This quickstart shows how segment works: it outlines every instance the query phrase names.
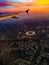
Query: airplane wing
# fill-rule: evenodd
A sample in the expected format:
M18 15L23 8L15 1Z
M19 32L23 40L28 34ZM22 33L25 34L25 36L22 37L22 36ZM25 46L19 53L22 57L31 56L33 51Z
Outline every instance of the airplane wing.
M18 19L19 13L11 13L13 14L8 14L2 15L0 16L0 20L4 20L10 18L14 18ZM23 11L26 12L28 15L29 10L28 8L27 10Z
M10 14L6 15L8 14L2 15L0 16L0 20L3 20L9 18L16 18L17 19L19 15L18 13L11 13L13 14ZM11 2L10 3L8 2L4 3L0 3L0 7L1 6L5 5L4 6L8 5L15 6L20 6L19 4ZM21 12L26 12L28 15L29 9L26 10ZM23 4L20 5L23 6L25 5Z
M19 15L18 13L16 13L12 14L4 15L0 16L0 20L4 20L8 18L16 18L17 19Z

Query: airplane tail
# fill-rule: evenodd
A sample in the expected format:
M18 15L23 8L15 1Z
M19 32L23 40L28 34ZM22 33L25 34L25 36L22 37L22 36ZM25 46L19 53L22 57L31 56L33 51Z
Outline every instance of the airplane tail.
M25 10L26 13L28 14L29 13L29 9Z

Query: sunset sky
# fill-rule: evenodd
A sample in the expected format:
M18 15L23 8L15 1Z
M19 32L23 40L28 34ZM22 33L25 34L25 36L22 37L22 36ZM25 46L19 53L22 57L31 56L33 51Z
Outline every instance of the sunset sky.
M0 0L0 12L12 12L23 11L27 9L30 9L30 11L35 12L49 12L49 0Z

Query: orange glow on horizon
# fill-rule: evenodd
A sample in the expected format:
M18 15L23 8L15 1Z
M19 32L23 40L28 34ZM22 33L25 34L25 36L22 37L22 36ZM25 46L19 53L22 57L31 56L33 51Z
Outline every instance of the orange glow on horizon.
M14 8L9 9L7 8L7 9L0 9L0 11L8 11L8 12L18 12L18 11L24 11L29 8L31 12L32 11L32 12L49 12L49 0L35 0L36 1L30 2L31 3L23 4L23 3L13 3L13 2L10 2L10 4L11 6L17 6ZM18 7L17 7L18 6Z

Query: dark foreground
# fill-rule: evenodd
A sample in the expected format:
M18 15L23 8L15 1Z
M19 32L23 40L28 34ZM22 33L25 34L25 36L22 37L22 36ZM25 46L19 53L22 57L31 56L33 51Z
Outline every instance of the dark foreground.
M49 65L49 20L45 19L40 21L34 20L26 20L25 22L21 23L9 23L11 24L7 23L3 23L5 24L1 23L0 24L0 65ZM27 36L26 33L28 31L34 31L35 33L35 35L31 36Z

